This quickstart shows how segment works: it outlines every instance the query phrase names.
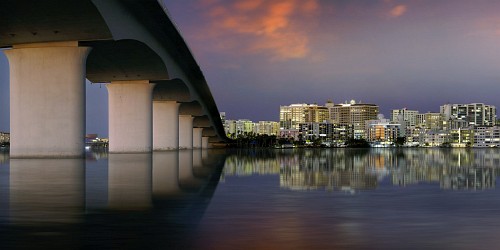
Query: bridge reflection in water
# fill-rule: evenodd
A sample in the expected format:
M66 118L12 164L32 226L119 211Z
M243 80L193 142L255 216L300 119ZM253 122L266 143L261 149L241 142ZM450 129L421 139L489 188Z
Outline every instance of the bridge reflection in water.
M73 249L84 247L115 248L152 248L164 245L182 247L184 243L184 235L197 225L217 185L226 155L215 150L203 150L199 149L148 153L122 154L90 153L86 159L8 159L7 154L2 154L3 160L0 164L0 243L1 249L20 248L61 248ZM200 171L204 175L196 175Z
M499 244L497 237L500 220L500 191L495 188L499 174L500 156L498 149L332 149L210 150L185 150L130 154L89 153L86 159L9 159L8 154L0 154L0 248L38 248L200 249L297 249L396 248L451 248L455 249L493 248Z

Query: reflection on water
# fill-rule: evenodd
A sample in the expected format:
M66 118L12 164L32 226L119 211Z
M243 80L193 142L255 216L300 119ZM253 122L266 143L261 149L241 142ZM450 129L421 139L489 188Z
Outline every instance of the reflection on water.
M186 150L137 154L108 154L104 151L87 153L86 159L9 159L8 154L0 154L0 248L70 249L334 249L496 249L500 243L498 238L500 219L500 190L495 189L500 159L500 149L287 149L233 151L215 150Z
M108 160L108 207L114 209L137 210L145 210L151 207L152 185L151 179L152 171L152 154L139 153L137 154L110 154Z
M16 224L53 223L78 223L84 208L84 178L85 176L83 159L11 159L10 162L10 222Z
M207 246L212 249L497 249L500 244L499 234L500 214L500 191L495 188L498 173L500 150L496 149L335 149L312 149L298 150L286 149L269 151L252 150L235 152L227 158L223 174L224 180L220 185L198 229L200 237L196 246L203 249Z
M393 185L403 186L412 185L425 182L429 183L438 182L443 189L468 189L473 190L495 188L495 178L499 175L500 155L495 149L418 149L322 149L300 150L262 151L254 151L249 154L235 154L228 157L224 170L224 176L236 175L241 176L256 174L280 174L280 186L293 190L325 189L330 191L337 190L352 192L377 188L379 182L389 176Z
M156 248L168 245L181 248L189 242L186 235L198 224L216 188L226 154L213 150L209 153L193 152L198 150L183 150L167 152L156 152L152 154L108 154L104 152L88 152L86 159L8 159L0 163L0 249L19 248L54 248L118 248L123 249ZM194 176L192 171L196 168L204 175ZM187 183L188 189L181 186L181 180ZM204 165L208 160L212 165Z

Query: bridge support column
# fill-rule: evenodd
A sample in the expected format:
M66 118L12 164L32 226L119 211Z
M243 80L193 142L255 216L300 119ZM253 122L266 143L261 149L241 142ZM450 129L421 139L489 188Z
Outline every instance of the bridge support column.
M126 153L151 152L152 148L152 92L154 85L145 80L139 80L137 81L114 81L106 85L108 90L109 114L109 153Z
M4 51L9 61L10 69L10 125L11 139L10 156L14 158L49 157L83 157L84 153L85 119L85 92L86 58L91 49L87 47L78 47L78 42L61 42L14 45L13 49Z
M193 148L197 149L202 148L202 134L203 128L193 128Z
M193 147L193 121L194 117L190 115L179 115L179 149L192 149Z
M202 136L202 149L208 149L209 147L209 137L204 136L203 138Z
M153 150L174 150L179 148L179 108L180 104L175 101L153 101Z

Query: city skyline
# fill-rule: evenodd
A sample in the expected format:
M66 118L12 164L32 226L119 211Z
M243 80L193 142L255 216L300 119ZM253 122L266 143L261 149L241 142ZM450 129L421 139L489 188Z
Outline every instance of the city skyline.
M379 105L383 114L388 118L390 110L406 107L413 110L439 112L439 106L446 103L486 103L500 107L497 96L500 78L500 19L496 16L500 8L500 1L393 1L389 0L371 1L270 1L248 0L235 1L209 0L175 1L165 0L164 4L196 58L206 78L219 110L227 113L228 119L279 120L279 106L291 103L321 103L330 99L337 104L352 99ZM87 84L87 132L107 135L107 91L103 86ZM8 118L8 61L0 52L0 131L9 131Z

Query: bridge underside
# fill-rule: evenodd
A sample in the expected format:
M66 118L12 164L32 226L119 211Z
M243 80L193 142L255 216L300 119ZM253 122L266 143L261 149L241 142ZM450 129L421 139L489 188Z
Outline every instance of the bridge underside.
M147 152L154 150L201 147L211 141L227 141L217 108L204 77L184 41L166 14L162 5L154 0L92 0L83 1L70 0L28 1L9 0L2 2L0 14L0 45L9 58L11 82L11 157L82 157L84 152L85 90L85 77L93 82L108 83L110 118L110 148L112 152ZM167 140L175 143L166 145Z

